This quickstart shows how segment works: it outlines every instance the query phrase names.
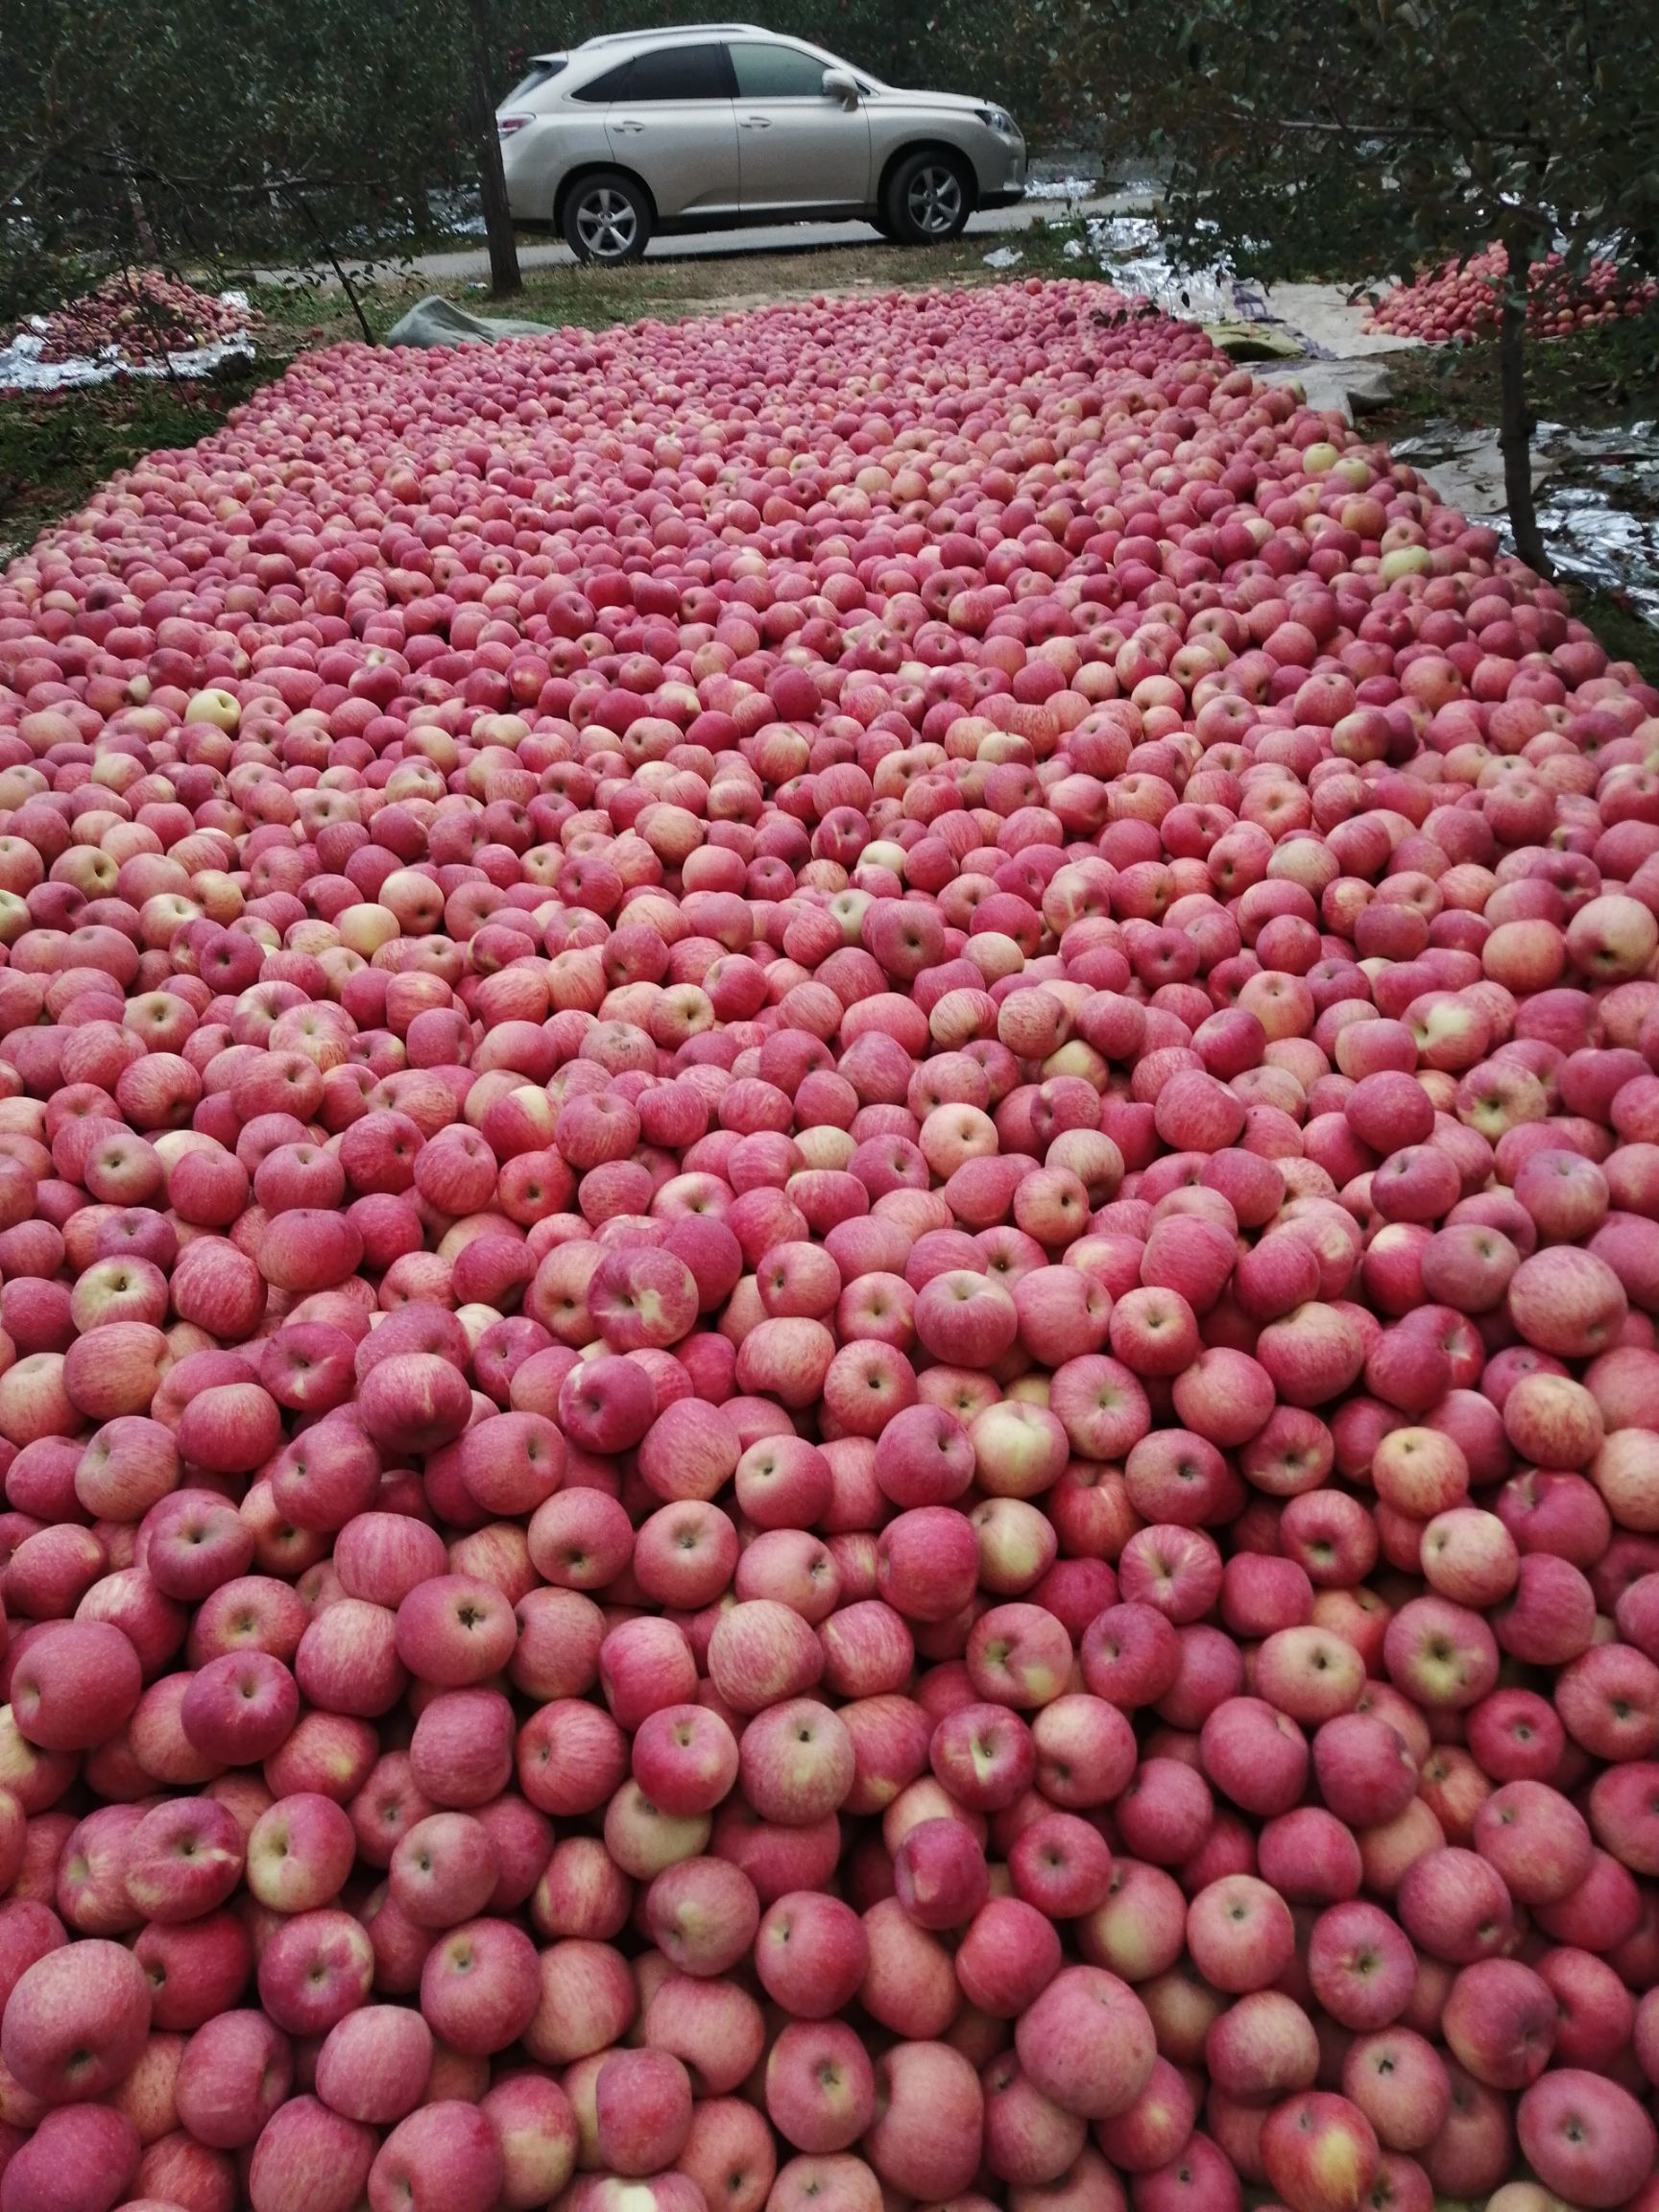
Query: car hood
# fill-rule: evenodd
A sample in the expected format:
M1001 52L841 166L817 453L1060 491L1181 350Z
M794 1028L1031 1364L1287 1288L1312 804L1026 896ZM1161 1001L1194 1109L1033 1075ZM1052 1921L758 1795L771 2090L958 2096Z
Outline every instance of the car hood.
M974 115L998 104L987 99L938 92L882 85L866 94L866 104L875 107L901 105L908 108L918 108L962 115Z

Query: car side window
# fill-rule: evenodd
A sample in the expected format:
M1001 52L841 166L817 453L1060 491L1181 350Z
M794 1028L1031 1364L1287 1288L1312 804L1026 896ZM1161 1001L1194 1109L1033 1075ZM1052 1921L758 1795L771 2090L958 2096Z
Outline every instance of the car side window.
M635 63L630 59L587 84L574 88L569 97L587 103L603 104L617 101L627 96L629 82Z
M662 48L635 57L625 97L631 103L664 101L730 101L732 85L724 48L715 43Z
M828 64L817 58L780 44L752 41L733 43L729 48L739 98L750 100L796 99L824 100L823 80Z

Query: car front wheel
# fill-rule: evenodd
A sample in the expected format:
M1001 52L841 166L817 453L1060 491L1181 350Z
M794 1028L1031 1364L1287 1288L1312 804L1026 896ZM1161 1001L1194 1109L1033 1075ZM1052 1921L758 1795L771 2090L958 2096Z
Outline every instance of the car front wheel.
M972 207L971 191L959 167L942 153L921 152L906 157L895 171L888 190L886 211L893 235L911 244L938 243L954 238L962 231Z
M566 196L561 220L565 238L581 262L615 267L640 258L651 236L651 210L643 193L634 181L618 172L600 172L581 180Z

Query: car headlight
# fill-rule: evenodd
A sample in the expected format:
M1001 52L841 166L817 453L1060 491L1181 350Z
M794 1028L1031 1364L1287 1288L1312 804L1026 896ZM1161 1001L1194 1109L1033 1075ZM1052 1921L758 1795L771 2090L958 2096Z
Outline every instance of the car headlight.
M976 108L977 118L989 128L1004 136L1015 137L1019 135L1018 129L1011 115L1003 108Z

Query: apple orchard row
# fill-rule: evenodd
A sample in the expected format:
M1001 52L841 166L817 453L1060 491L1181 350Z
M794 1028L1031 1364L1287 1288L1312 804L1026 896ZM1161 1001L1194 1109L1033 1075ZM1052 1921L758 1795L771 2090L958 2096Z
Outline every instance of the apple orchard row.
M1030 282L419 354L344 348L307 357L196 450L151 455L0 576L0 2212L1230 2212L1659 2207L1659 697L1407 467L1103 287Z

